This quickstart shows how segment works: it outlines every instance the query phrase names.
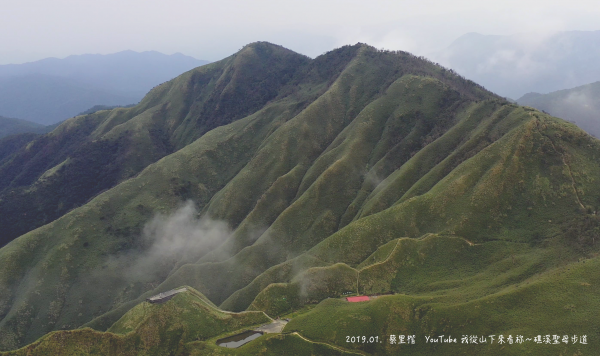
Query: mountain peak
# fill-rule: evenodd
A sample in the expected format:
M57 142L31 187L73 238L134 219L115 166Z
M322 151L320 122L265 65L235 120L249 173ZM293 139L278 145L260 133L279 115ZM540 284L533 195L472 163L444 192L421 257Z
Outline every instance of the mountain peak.
M246 45L239 51L235 54L238 55L246 53L253 52L257 54L261 57L265 56L278 55L288 55L299 56L308 58L307 56L300 54L282 46L268 42L264 41L256 41L258 42L253 42Z

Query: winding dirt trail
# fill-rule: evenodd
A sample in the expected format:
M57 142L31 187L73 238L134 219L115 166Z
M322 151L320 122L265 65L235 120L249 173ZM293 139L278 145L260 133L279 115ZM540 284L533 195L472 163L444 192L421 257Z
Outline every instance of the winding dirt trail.
M342 352L353 354L364 356L368 356L369 355L361 351L355 350L347 350L327 343L321 342L311 341L313 340L308 339L297 332L292 332L291 335L296 335L302 339L308 342L315 344L321 344Z

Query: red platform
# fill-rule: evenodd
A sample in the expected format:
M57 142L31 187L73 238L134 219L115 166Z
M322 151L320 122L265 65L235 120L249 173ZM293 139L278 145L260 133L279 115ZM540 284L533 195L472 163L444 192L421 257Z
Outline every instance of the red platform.
M346 298L348 302L359 302L368 301L371 299L367 296L357 296L353 297L348 297Z

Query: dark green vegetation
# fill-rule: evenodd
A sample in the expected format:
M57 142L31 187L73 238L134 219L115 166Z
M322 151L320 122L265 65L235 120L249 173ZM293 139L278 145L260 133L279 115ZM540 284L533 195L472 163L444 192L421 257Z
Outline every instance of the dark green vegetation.
M13 154L21 149L30 142L40 135L33 133L23 133L5 137L0 140L0 162L2 162L6 159L12 156Z
M598 257L600 194L600 142L573 125L533 109L512 104L449 71L406 53L381 52L365 45L343 47L312 60L271 44L257 43L220 62L198 68L154 89L138 106L77 117L66 122L46 137L94 124L91 143L117 142L118 172L113 187L53 221L14 240L0 250L0 344L3 349L14 349L35 342L14 354L42 354L58 349L63 353L164 354L166 344L173 354L344 354L398 354L401 348L387 343L365 345L346 343L346 336L377 336L385 342L391 334L417 334L418 344L401 352L417 354L591 354L600 335ZM185 200L194 200L201 213L232 227L217 246L189 250L177 260L155 258L157 273L138 268L144 256L156 256L141 231L155 213L172 213ZM217 347L213 341L245 328L240 324L217 323L202 312L178 313L175 309L196 310L203 296L224 310L274 317L292 313L293 318L281 335L266 335L234 350ZM425 345L424 335L539 335L587 335L590 345L545 346L530 343L502 349L496 345ZM146 314L144 297L184 285L198 290L151 308L162 312ZM338 298L345 293L396 293L365 303L349 304ZM68 170L60 166L42 174L59 177ZM152 140L151 128L161 128L162 141ZM159 318L167 323L162 327L143 328ZM201 325L210 325L222 335L207 334ZM57 162L68 168L74 157ZM160 143L169 148L156 155ZM211 303L200 303L204 312Z
M545 111L554 116L573 122L589 133L596 137L600 137L600 82L596 82L590 84L570 89L562 90L546 94L530 93L525 95L516 101L520 104L533 107Z
M275 47L254 51L247 51L186 73L174 80L157 87L146 96L139 105L128 109L105 110L67 120L52 132L38 138L0 164L0 225L4 230L0 240L0 246L33 229L48 223L88 201L97 194L138 173L148 165L192 142L215 127L227 124L250 114L278 95L278 90L291 78L300 65L307 62L308 58L284 49ZM136 232L139 226L121 233L128 234ZM183 183L179 190L186 192L190 188Z

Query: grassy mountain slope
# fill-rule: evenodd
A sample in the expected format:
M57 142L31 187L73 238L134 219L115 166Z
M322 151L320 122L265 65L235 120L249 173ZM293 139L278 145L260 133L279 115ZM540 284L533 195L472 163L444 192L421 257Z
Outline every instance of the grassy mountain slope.
M278 94L278 90L293 78L294 74L308 58L280 47L257 43L249 46L235 55L218 62L198 68L155 88L136 107L102 111L67 120L52 132L39 138L20 150L9 160L0 166L0 226L8 227L0 242L0 246L28 231L50 222L86 202L99 193L138 173L148 165L184 146L215 127L237 120L255 111Z
M192 355L196 356L207 355L223 356L246 355L257 355L261 356L272 355L307 356L315 355L332 356L354 356L363 354L350 350L346 350L318 342L312 342L297 334L279 335L269 334L239 348L229 349L216 346L213 340L206 342L197 341L179 345L145 344L131 337L100 332L87 328L65 332L54 332L25 348L16 351L0 353L5 356L37 356L53 354L68 355L108 355L112 356L147 355Z
M600 330L600 326L594 316L600 302L597 297L598 279L594 271L598 265L598 257L561 267L490 294L484 297L465 300L459 288L449 288L449 294L429 291L380 297L367 303L349 303L336 299L329 299L321 303L309 312L294 319L286 327L286 331L298 332L312 340L349 347L375 354L395 354L399 352L411 355L442 354L521 355L525 354L542 355L592 355L596 353L594 343ZM537 336L554 335L587 336L587 345L570 343L550 344L538 344L528 340L520 344L498 344L499 334L507 339L510 334L514 340L518 335L532 339ZM381 344L346 343L345 335L385 336L388 340ZM389 343L389 335L416 335L417 341L415 345L394 345ZM425 336L436 337L442 335L451 336L458 339L458 344L426 344ZM461 343L463 335L476 335L487 339L486 343L477 345ZM496 335L493 344L489 335Z
M40 135L33 133L22 133L8 136L0 139L0 165L2 165L4 161L17 152Z
M521 105L527 105L547 112L557 117L573 122L589 133L596 137L600 137L600 106L599 102L600 96L600 81L575 88L557 91L546 94L530 93L525 95L516 101Z
M540 243L551 237L562 237L569 248L560 250L566 262L593 246L598 233L598 219L594 212L598 210L598 189L594 183L598 168L594 161L598 148L597 142L572 126L548 120L531 119L526 110L519 108L515 116L526 121L460 165L425 193L392 203L388 209L361 219L332 235L309 251L294 270L305 269L308 261L318 261L317 267L325 262L334 263L343 262L351 266L359 265L380 246L395 238L404 237L417 238L428 233L441 233L455 235L474 243L482 243L499 240L511 242L518 248L521 244ZM274 277L265 281L257 277L249 286L234 293L221 307L243 311L251 302L258 291L251 285L259 282L264 289L269 283L280 283L292 280L288 274L270 270L265 275ZM574 161L582 137L596 153L585 160ZM548 257L546 263L559 263L560 258ZM555 142L547 137L562 136L561 141ZM392 290L389 286L384 290L369 290L376 293ZM289 268L289 261L279 267L284 270ZM423 162L424 158L414 155L414 159ZM547 134L538 132L544 126ZM331 295L339 295L339 290Z
M158 305L145 302L138 305L123 316L106 333L87 328L70 331L59 331L50 333L28 346L15 351L0 353L5 356L34 355L75 355L83 353L87 355L242 355L248 354L259 355L356 355L356 353L321 343L313 343L295 334L283 335L265 335L250 344L237 349L227 349L216 346L215 341L223 335L234 334L273 321L261 312L228 313L220 310L198 292L188 287L188 291L177 295L167 303Z
M14 353L14 355L48 354L63 355L80 353L93 354L137 355L183 354L187 348L183 345L195 341L205 341L221 334L270 322L269 318L261 312L225 313L219 310L196 291L190 289L186 292L181 293L165 304L150 304L146 302L135 307L126 314L105 333L101 333L88 329L50 334L46 337L31 345Z
M262 106L249 115L213 129L192 142L182 132L172 131L183 147L60 218L14 240L0 250L0 314L0 346L10 350L32 342L49 331L86 325L104 331L150 294L187 284L227 311L257 310L274 316L302 310L308 304L322 302L285 330L300 330L302 336L347 348L343 331L356 331L361 319L365 329L374 321L373 333L440 331L428 325L387 323L375 315L405 310L408 302L434 303L448 314L434 314L432 325L459 312L475 300L492 299L507 291L524 304L553 299L554 271L573 266L582 258L595 258L600 230L600 189L595 181L600 174L597 158L600 154L600 143L573 125L528 108L511 104L442 68L405 53L381 52L363 44L335 50L300 66ZM218 241L172 255L154 255L142 232L154 213L171 213L186 199L194 200L201 214L225 223L233 230L219 236ZM168 111L140 115L119 125L119 110L110 112L114 119L102 121L95 131L117 136L125 127L142 128L154 121L185 123L172 100ZM341 301L327 301L348 292L373 293L390 292L403 293L410 297L390 296L359 306L338 305ZM597 306L595 298L583 304L568 291L555 291L563 304L582 308L571 320L583 322ZM513 327L533 331L538 324L526 319L499 325L487 322L491 317L478 321L482 331L505 332ZM542 277L549 282L542 293L515 294L521 284ZM289 335L253 343L260 348L308 341ZM329 312L346 314L343 326L322 321ZM142 102L159 103L166 90L160 87ZM580 272L589 284L594 283L587 267ZM471 331L459 323L450 325L455 332ZM393 353L382 345L366 351ZM501 320L500 308L488 311Z
M43 278L30 273L34 270L48 276L58 273L63 275L55 310L33 308L47 317L26 322L28 330L37 330L28 336L26 332L16 338L34 337L56 328L56 322L62 327L80 325L141 293L164 278L164 272L158 276L149 276L147 281L123 281L118 267L110 268L111 273L90 284L90 274L99 265L107 265L106 256L125 250L139 247L139 231L155 211L164 211L174 207L181 199L193 198L201 209L206 209L216 219L228 219L233 226L255 207L251 199L242 199L249 191L258 198L278 180L271 191L278 196L280 188L286 189L285 178L279 179L278 175L286 175L289 167L300 166L286 177L294 178L294 173L301 178L305 169L333 141L335 137L371 99L382 95L381 80L391 84L390 74L400 78L407 72L430 73L444 79L458 89L469 84L449 73L409 55L395 55L376 52L367 47L355 46L340 49L308 64L288 89L282 88L281 98L273 101L255 114L213 131L151 168L98 197L82 208L94 215L84 221L76 210L32 233L33 242L53 230L57 233L68 225L71 232L38 244L40 250L17 243L4 249L14 262L6 264L7 270L17 267L5 276L9 285L25 277L25 270L34 281ZM92 134L118 135L128 126L145 128L150 115L145 112L120 124L120 120L133 110L143 110L145 106L156 107L163 97L181 93L182 89L170 91L167 86L157 88L137 107L98 113L68 121L49 135L57 135L85 121L97 123ZM19 308L29 308L43 302L46 296L37 295L33 286L28 292L7 287L4 302L3 325L17 322ZM267 204L267 214L258 214L261 204L227 244L241 248L250 243L256 227L270 222L252 219L275 218L284 206ZM242 178L255 168L255 176L260 177L260 186L256 181L252 190L244 189L236 204L225 210L226 214L239 211L239 215L217 216L218 204L228 199L227 184L233 179L248 182ZM95 300L94 295L103 290L113 289L115 285L126 294L117 293L112 300ZM29 259L19 251L38 251L48 263L38 265L38 261L18 262L22 258ZM319 145L296 135L300 127L309 138L313 129L321 133ZM339 112L346 112L334 127L321 118ZM168 114L176 109L172 99L170 111L155 117L163 122L172 120ZM490 96L473 86L475 92L466 92L466 96L477 97ZM67 274L59 272L66 261L74 271ZM218 66L218 62L200 68L207 73ZM355 91L352 103L343 97L350 91ZM185 78L194 75L190 72L174 81L186 83ZM264 159L281 166L278 170L264 163ZM273 152L290 156L290 160L273 156ZM85 309L77 305L82 298L88 303ZM450 95L456 96L455 90L441 86ZM243 51L233 59L246 60ZM364 81L368 90L357 91ZM64 306L72 311L55 313ZM351 105L346 110L337 110L340 105ZM310 118L315 125L308 125L304 118ZM258 270L245 277L253 279ZM293 199L294 190L285 193ZM315 152L306 157L307 149ZM267 47L276 52L279 47ZM297 147L294 140L305 147ZM67 251L67 246L78 250ZM12 305L13 299L21 306ZM328 231L318 232L322 237ZM306 165L299 164L308 158ZM371 69L367 64L376 63ZM233 293L233 287L225 286ZM105 120L101 115L110 115ZM231 75L236 79L244 77Z

